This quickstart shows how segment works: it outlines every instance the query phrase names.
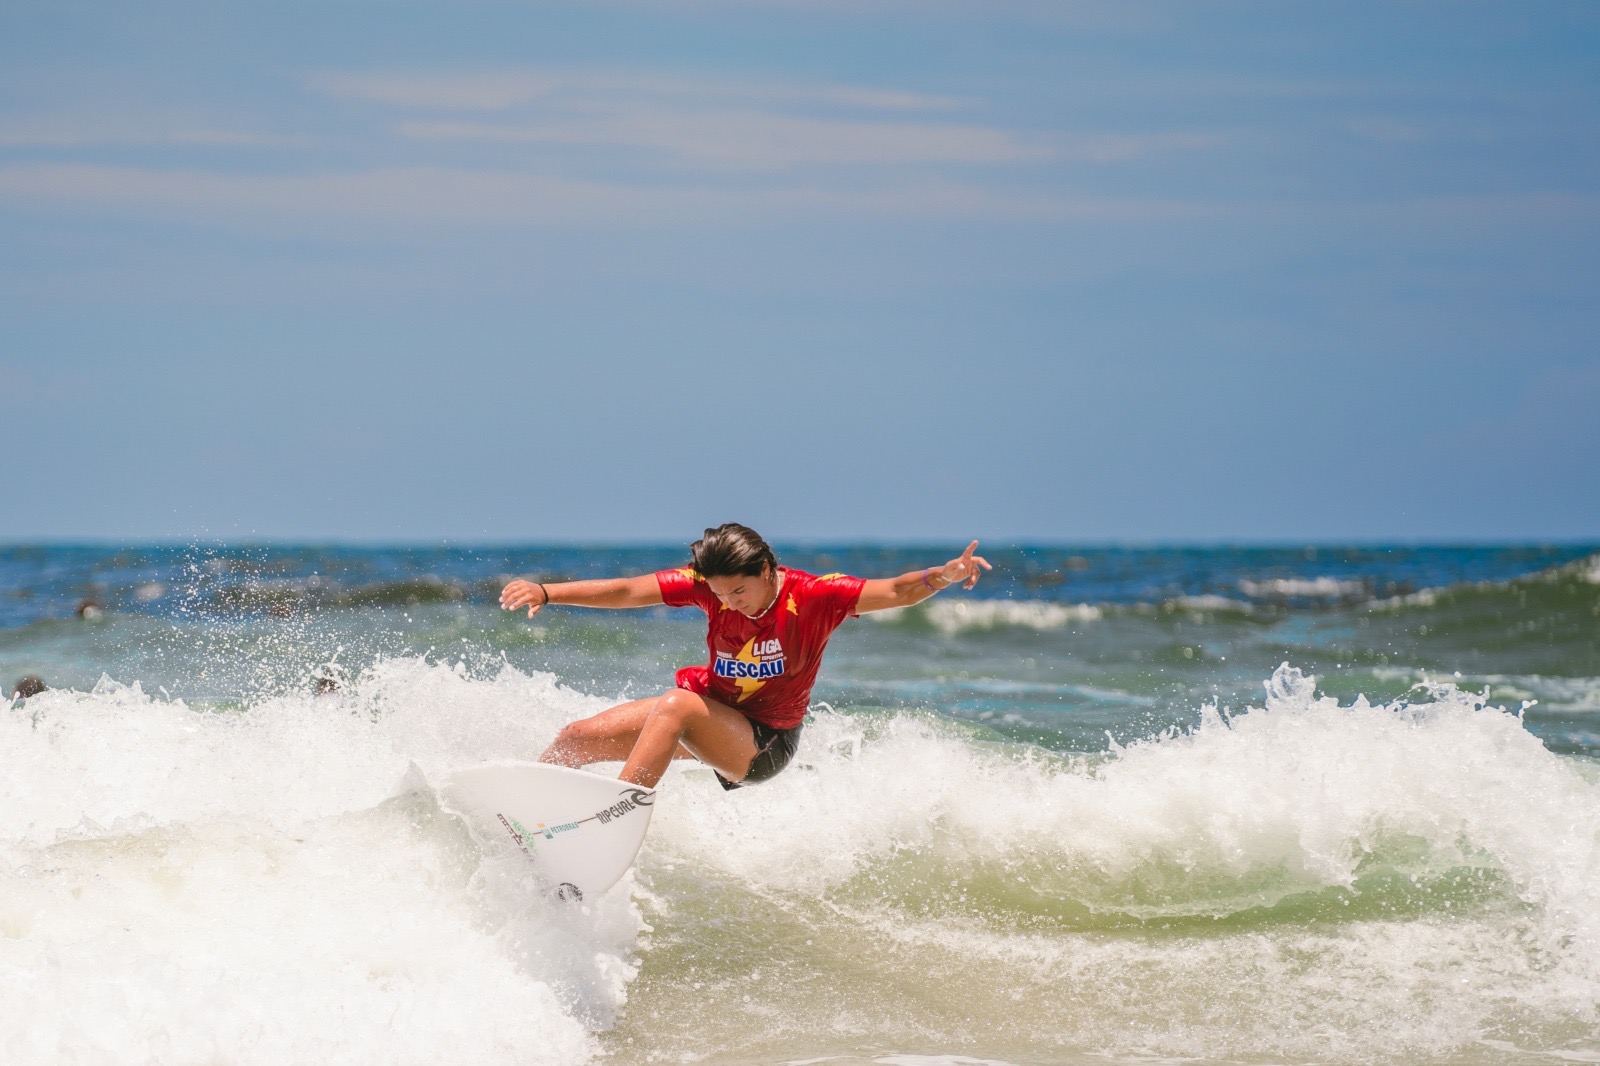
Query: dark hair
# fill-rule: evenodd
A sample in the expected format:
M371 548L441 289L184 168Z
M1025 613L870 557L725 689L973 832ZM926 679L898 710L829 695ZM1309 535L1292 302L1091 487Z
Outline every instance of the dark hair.
M727 523L717 527L706 529L703 537L692 544L690 550L693 568L705 577L759 576L768 565L776 572L777 564L773 551L763 538L752 529L737 523Z
M42 679L34 675L27 675L18 680L13 687L12 698L26 699L38 694L47 690L47 686Z

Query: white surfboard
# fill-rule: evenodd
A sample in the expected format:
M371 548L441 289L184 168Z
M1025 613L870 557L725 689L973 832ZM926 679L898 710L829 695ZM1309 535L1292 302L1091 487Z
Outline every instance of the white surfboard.
M560 899L576 901L596 897L614 885L632 864L642 843L653 809L655 790L575 769L534 762L505 762L462 769L446 773L437 790L444 808L462 817L479 843L509 841L529 856L541 877L550 883Z

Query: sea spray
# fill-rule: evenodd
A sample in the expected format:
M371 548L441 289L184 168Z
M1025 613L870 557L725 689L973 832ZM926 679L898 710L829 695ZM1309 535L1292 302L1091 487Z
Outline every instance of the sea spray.
M302 548L102 550L0 550L0 682L37 673L51 688L0 714L0 1056L5 1062L280 1061L727 1063L906 1060L1078 1064L1188 1057L1204 1062L1542 1063L1600 1058L1595 915L1600 597L1593 546L1303 549L1005 549L975 594L946 593L881 625L853 621L834 637L797 760L775 781L729 793L693 764L668 771L657 819L630 880L578 910L553 907L519 864L485 854L408 774L536 754L565 721L663 689L674 667L704 656L703 619L691 611L501 613L493 595L507 573L602 577L677 564L682 548L461 550ZM876 576L927 566L924 548L780 551L790 564ZM87 589L104 608L94 620L73 617Z
M534 1062L645 1061L716 1045L750 1049L742 1061L777 1061L862 1047L984 1052L1019 1062L1149 1054L1356 1061L1470 1054L1480 1038L1520 1047L1594 1047L1600 980L1594 926L1600 793L1590 769L1545 750L1512 713L1448 685L1383 705L1319 696L1311 679L1282 668L1260 704L1230 713L1206 708L1193 728L1085 754L1043 752L921 710L814 714L796 764L774 783L727 794L694 765L674 768L634 880L578 910L560 909L530 883L527 867L482 854L427 793L405 785L411 762L429 771L532 751L563 722L607 703L511 666L477 675L458 662L395 658L362 671L338 697L278 697L233 712L200 709L107 681L91 693L55 692L4 718L5 862L0 908L0 1013L8 1063L155 1057L169 1062L323 1060Z
M7 1063L130 1061L262 1063L324 1061L575 1063L594 1053L593 1033L609 1024L625 1000L641 925L625 890L577 911L562 910L532 883L526 864L479 854L459 821L441 814L432 796L404 787L411 760L441 767L480 760L488 751L527 750L558 721L588 708L592 701L512 670L495 682L474 682L452 666L411 659L372 667L341 699L279 697L239 711L202 711L106 680L89 693L52 692L0 721L4 747L0 810L0 1052Z
M711 991L713 1003L752 1023L741 997L782 986L792 998L776 1032L804 1047L806 1031L872 1032L892 1046L932 1026L950 1041L1032 1062L1066 1050L1230 1058L1258 1055L1349 1061L1470 1053L1481 1035L1519 1046L1600 1040L1600 953L1594 916L1600 913L1600 788L1582 767L1546 751L1512 713L1447 686L1384 706L1317 696L1312 679L1286 666L1273 676L1265 702L1229 716L1211 708L1194 729L1120 747L1100 758L1054 758L990 743L932 717L897 715L875 721L824 713L809 728L803 766L783 790L750 790L729 800L687 788L675 809L658 817L645 870L661 907L656 958L647 959L637 1003L678 1000L650 972L653 961L690 968ZM728 911L760 914L738 944L741 963L699 968L692 944L673 941L683 922L702 934L711 918L681 897L710 873ZM826 988L807 976L815 953L833 960Z

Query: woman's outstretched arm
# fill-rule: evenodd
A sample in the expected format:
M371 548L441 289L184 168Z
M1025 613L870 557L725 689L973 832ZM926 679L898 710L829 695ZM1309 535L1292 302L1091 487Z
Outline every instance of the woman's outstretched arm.
M858 613L913 605L959 582L969 589L975 586L982 571L993 569L984 558L974 554L978 543L975 539L961 555L940 566L907 573L894 578L867 580L864 585L856 609Z
M526 607L530 618L549 603L599 608L627 608L658 605L664 602L657 579L653 573L636 577L563 582L541 583L518 579L507 584L501 592L500 602L503 609L514 610Z

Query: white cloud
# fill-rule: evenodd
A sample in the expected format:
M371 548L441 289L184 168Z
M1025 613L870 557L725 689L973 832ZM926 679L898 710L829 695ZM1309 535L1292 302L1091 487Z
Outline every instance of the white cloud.
M793 212L1137 221L1193 216L1197 205L1017 189L1041 180L1040 165L1117 162L1157 153L1209 147L1217 138L1196 134L1078 135L1019 131L950 118L959 101L890 88L703 79L646 71L553 68L454 74L321 73L311 83L321 94L372 104L342 144L368 155L379 145L389 167L362 167L302 154L292 171L264 172L237 158L227 166L123 165L117 159L19 160L0 168L0 199L50 205L63 210L110 210L258 226L266 219L327 219L393 226L424 224L599 224ZM37 122L25 128L0 129L0 144L49 148L123 144L328 147L330 139L273 138L146 123L156 133L79 131ZM953 168L985 168L957 179Z
M775 171L811 165L908 166L935 164L1023 165L1051 160L1105 164L1214 147L1225 138L1205 132L1093 133L1030 132L947 118L952 109L976 110L976 104L897 89L704 79L657 72L550 68L451 74L322 74L311 82L321 92L400 110L397 131L415 141L453 141L553 147L600 147L645 150L715 170Z
M948 110L961 105L957 99L902 90L828 84L811 85L694 78L661 72L562 68L531 69L527 68L489 72L423 73L322 73L309 78L311 88L332 97L429 110L502 111L539 103L560 103L567 106L616 98L659 100L816 105L892 111Z
M528 71L447 75L320 74L309 79L311 88L333 98L358 100L412 108L496 111L527 104L553 93L561 84L557 78Z
M871 189L840 189L805 183L765 187L665 186L600 182L514 172L427 168L406 168L298 175L261 175L89 165L23 164L0 167L0 199L79 210L86 207L121 212L155 213L199 221L254 225L296 220L318 225L331 221L388 225L673 223L756 215L788 217L811 210L823 214L924 215L1136 222L1194 216L1205 209L1188 203L997 193L975 186L939 180L908 181Z
M1091 134L1064 139L1063 154L1101 164L1130 161L1155 155L1187 150L1203 150L1219 146L1225 139L1222 135L1211 133L1156 133L1152 134Z
M232 147L256 149L303 148L313 144L311 138L197 128L154 128L110 130L89 125L74 126L70 123L0 128L0 148L23 149L31 148L62 149L109 147L196 146Z
M0 197L55 203L158 210L199 218L217 215L371 219L410 219L420 221L510 221L555 220L564 211L578 211L617 201L619 192L597 184L522 174L425 168L402 168L314 174L270 175L92 165L24 164L0 168Z
M931 163L1008 164L1047 159L1055 153L1042 139L1025 139L1007 131L969 125L868 122L796 117L757 111L676 112L657 109L640 109L628 112L517 125L500 125L466 122L407 122L400 127L403 134L418 139L495 141L509 143L616 146L653 149L712 166L756 170L777 170L802 165L870 164L897 165Z

